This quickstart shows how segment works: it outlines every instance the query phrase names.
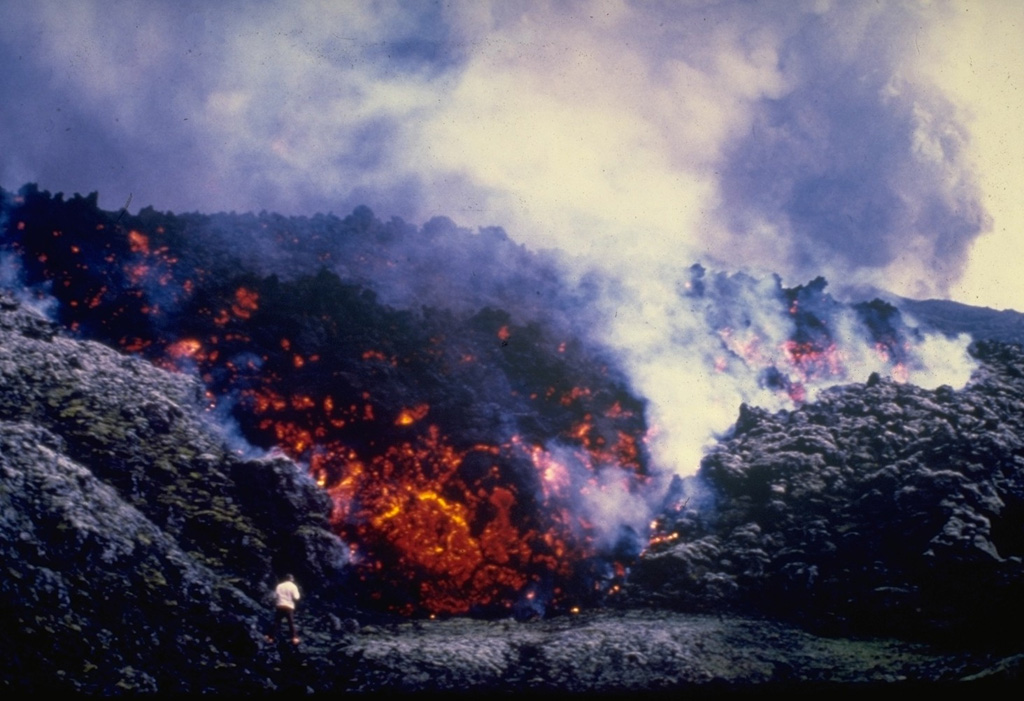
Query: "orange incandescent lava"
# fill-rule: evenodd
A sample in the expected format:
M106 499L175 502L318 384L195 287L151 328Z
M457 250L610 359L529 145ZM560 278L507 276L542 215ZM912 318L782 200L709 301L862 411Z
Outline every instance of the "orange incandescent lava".
M488 308L467 319L425 308L422 315L385 309L339 277L298 275L296 281L233 271L181 242L184 234L139 224L98 223L84 234L54 225L28 232L25 222L12 219L14 231L25 234L12 246L63 299L71 330L89 329L132 353L142 353L161 366L199 374L211 400L231 405L247 439L266 448L276 446L307 469L332 500L331 525L352 550L351 565L366 597L379 599L380 607L405 614L458 614L480 609L498 610L543 597L571 608L584 598L582 588L604 587L602 594L615 594L627 564L602 546L582 504L601 501L602 492L635 493L650 486L644 442L650 438L641 401L607 377L607 365L560 329L546 336L539 325L515 324L511 313ZM708 326L721 343L710 363L717 372L775 369L782 378L775 388L802 402L810 382L843 376L846 360L824 325L796 340L773 339L750 324ZM896 379L907 376L898 346L879 344L876 351L893 366ZM592 559L612 574L579 578ZM281 231L277 244L286 247L302 243L296 234ZM652 524L653 543L678 538ZM787 309L794 318L806 314L795 300ZM699 295L688 282L686 295Z

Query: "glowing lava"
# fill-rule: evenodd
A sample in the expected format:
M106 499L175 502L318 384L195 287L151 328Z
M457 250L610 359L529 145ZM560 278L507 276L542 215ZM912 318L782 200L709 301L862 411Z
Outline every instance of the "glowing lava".
M71 330L200 378L210 399L229 411L248 442L266 449L276 447L304 465L333 501L332 526L353 550L354 596L363 604L411 615L502 612L520 605L575 610L614 594L638 548L622 547L606 512L595 508L617 495L644 494L652 482L644 443L649 436L643 405L604 354L551 319L518 322L511 312L490 306L458 311L428 307L396 309L379 302L374 291L324 266L333 261L384 271L400 260L402 228L390 229L362 213L347 219L294 220L265 214L219 220L242 231L231 238L235 245L254 236L295 265L286 272L254 271L239 262L252 252L211 245L203 234L213 220L143 211L137 216L105 213L80 198L66 203L29 189L20 199L9 198L3 250L19 258L28 285L54 295L58 319ZM784 324L771 325L730 303L747 279L713 278L696 269L680 291L707 314L707 336L714 345L709 372L747 369L773 389L802 402L806 384L843 376L848 360L828 323L830 311L818 282L790 294L777 289ZM886 308L878 308L879 350L898 376L906 358L901 331ZM641 542L648 534L643 523L633 535ZM677 537L654 530L657 540Z

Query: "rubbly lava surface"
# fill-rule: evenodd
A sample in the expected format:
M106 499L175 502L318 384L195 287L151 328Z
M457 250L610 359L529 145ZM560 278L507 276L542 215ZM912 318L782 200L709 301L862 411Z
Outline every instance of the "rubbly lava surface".
M586 291L568 289L556 259L517 247L499 228L469 232L440 217L417 229L397 219L383 223L364 207L347 216L212 215L101 211L94 195L65 200L28 184L16 193L1 192L5 216L1 251L18 284L49 304L54 318L71 332L201 379L210 414L240 432L239 448L275 449L303 464L332 500L331 526L349 546L357 579L353 592L362 606L408 615L449 614L522 615L600 605L618 596L627 570L651 540L651 520L665 504L667 477L654 470L647 452L648 426L643 399L635 395L614 355L587 332ZM823 278L798 288L692 267L678 289L682 303L695 310L711 344L707 370L802 404L821 386L849 379L853 360L864 355L900 382L919 366L920 332L904 324L897 309L879 300L850 309L827 296ZM852 324L857 330L852 341L838 332ZM750 305L767 302L770 315Z
M266 216L220 220L143 211L137 216L99 211L91 198L60 199L27 187L9 200L3 249L23 267L26 286L52 294L57 320L72 332L202 378L211 412L237 424L246 443L279 450L304 464L333 500L332 526L350 546L360 582L354 589L363 605L407 614L526 611L591 605L616 592L626 567L642 546L643 534L628 523L610 530L593 522L586 495L603 492L644 493L650 481L644 447L644 408L606 358L561 327L488 306L463 312L428 306L400 310L382 303L374 291L327 268L339 258L366 274L371 267L389 268L404 249L394 238L413 235L400 227L384 228L364 212L326 222ZM253 232L223 231L227 225L254 229L278 260L252 260ZM504 254L523 254L501 237L465 236L468 244L487 245ZM538 260L537 279L551 274Z

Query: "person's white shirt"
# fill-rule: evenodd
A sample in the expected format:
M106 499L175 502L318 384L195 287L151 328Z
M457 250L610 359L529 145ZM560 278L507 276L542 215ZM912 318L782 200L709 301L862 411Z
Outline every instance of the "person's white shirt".
M295 604L301 597L297 586L291 581L283 581L275 588L276 606L280 608L284 608L295 609Z

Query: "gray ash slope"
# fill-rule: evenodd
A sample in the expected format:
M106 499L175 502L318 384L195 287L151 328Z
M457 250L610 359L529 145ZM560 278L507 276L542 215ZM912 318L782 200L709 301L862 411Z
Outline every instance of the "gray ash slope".
M912 315L925 328L948 334L966 333L979 340L995 340L1024 346L1024 314L1010 309L998 310L968 305L947 300L914 300L902 298L896 298L892 301L903 311Z

